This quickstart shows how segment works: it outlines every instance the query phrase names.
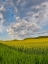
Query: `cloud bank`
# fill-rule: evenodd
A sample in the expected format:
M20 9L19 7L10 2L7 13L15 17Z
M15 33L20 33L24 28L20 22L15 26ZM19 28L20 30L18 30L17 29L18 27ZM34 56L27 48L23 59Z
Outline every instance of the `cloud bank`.
M14 39L14 38L18 39L22 39L35 36L38 35L36 36L43 35L47 34L48 37L48 27L47 29L48 25L48 0L44 1L46 0L0 0L0 33L5 32L9 35Z

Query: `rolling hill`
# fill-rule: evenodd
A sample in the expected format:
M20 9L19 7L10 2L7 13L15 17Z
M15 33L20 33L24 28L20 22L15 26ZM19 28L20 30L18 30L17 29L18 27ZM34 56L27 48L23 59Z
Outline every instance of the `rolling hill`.
M33 38L27 38L23 40L13 40L5 41L1 41L1 43L11 46L20 47L28 48L37 47L48 47L48 36L39 36L41 37Z

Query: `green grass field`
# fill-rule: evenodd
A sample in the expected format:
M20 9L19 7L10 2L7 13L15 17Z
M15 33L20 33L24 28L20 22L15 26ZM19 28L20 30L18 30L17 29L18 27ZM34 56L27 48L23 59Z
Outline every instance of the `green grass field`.
M26 50L22 51L20 50L22 49L17 50L14 48L1 44L0 45L0 64L48 64L48 49L44 50L45 49L36 49L30 50L33 52L31 53L27 53L30 52ZM41 50L42 50L42 51L41 52Z
M25 39L21 41L16 40L8 41L0 41L0 64L48 64L48 38L34 38L36 39L28 38L30 39Z

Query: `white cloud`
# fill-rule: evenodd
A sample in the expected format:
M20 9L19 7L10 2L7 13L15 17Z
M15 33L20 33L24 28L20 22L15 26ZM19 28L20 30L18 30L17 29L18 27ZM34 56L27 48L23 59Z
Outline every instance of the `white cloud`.
M0 12L0 18L3 18L3 16Z
M19 15L17 18L16 16L16 21L19 21L20 19Z
M28 11L26 15L27 15L24 19L21 20L21 18L19 16L18 17L16 17L16 22L11 24L9 28L9 29L7 29L7 31L11 36L14 36L16 39L22 39L27 37L31 37L32 35L34 35L34 34L43 34L44 33L45 34L46 32L40 32L40 29L44 29L42 28L43 25L46 25L48 22L47 20L48 20L48 2L41 3L40 5L33 6L31 9L35 10L35 11L32 11L31 10L29 12ZM27 21L26 18L27 18ZM38 10L36 11L36 10ZM47 22L47 23L46 22Z
M0 23L3 23L5 21L3 17L3 15L4 14L0 13Z
M3 5L0 5L0 11L5 11L5 9Z
M48 34L48 33L47 29L46 31L38 32L36 33L39 34Z
M38 24L31 22L33 23L27 22L28 21L21 19L23 20L16 22L18 23L13 23L9 28L8 30L7 28L7 32L12 36L14 36L16 39L23 39L24 38L29 36L30 35L34 34L34 33L39 31L41 27L37 25ZM16 36L18 36L17 37L19 38L16 38Z
M31 1L27 0L8 0L5 2L0 4L2 4L0 7L0 32L4 32L4 30L8 32L9 35L11 35L11 37L18 39L22 39L28 37L32 37L32 35L37 34L48 34L46 31L44 32L43 33L41 29L43 29L42 25L43 26L47 24L48 24L48 2L45 1L43 2L39 0L33 1L35 0L29 0ZM15 19L12 23L10 22L11 24L7 26L7 24L5 27L5 23L6 24L9 22L6 22L10 20L7 20L8 17L8 15L7 18L3 17L7 15L6 14L9 14L6 12L10 12L7 10L5 12L5 7L7 9L8 6L12 8L13 10L14 15ZM40 1L40 4L38 4L38 1ZM6 19L6 21L4 24L4 22L5 20L3 19ZM30 4L31 3L33 4ZM25 14L26 14L26 15L25 16ZM11 18L10 17L10 19L11 19ZM40 32L40 30L41 30L41 31Z
M32 6L30 11L28 12L27 13L28 20L32 21L43 26L44 25L48 23L48 2L44 2L44 3L39 4L41 5ZM31 12L31 10L32 10L32 11Z
M17 0L16 4L18 5L21 1L22 0Z
M4 14L0 13L0 33L4 32L5 30L5 26L3 24L5 20L4 21L3 15Z
M3 29L1 23L0 26L0 33L2 33Z
M4 33L2 32L6 31L6 27L1 23L0 24L0 33Z

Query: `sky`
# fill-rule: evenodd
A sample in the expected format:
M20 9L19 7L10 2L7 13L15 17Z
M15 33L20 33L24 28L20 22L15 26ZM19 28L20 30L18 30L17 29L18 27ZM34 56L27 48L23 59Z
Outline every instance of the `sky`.
M1 40L15 39L21 40L25 38L33 37L44 36L48 36L48 0L0 0L0 40L3 39Z

